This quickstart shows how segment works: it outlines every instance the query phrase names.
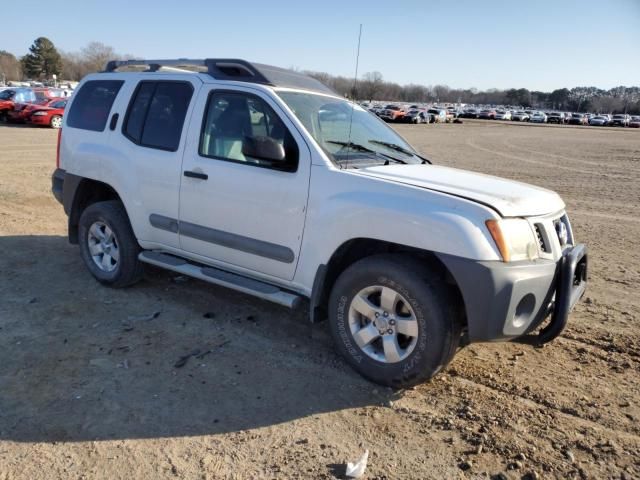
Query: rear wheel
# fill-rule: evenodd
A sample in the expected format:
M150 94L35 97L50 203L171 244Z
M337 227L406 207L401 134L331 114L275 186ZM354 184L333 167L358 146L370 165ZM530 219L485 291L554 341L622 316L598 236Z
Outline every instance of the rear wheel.
M0 123L7 123L8 119L7 113L6 111L2 111L1 113L0 111Z
M138 259L140 248L133 232L123 205L118 201L105 201L93 204L86 208L80 217L78 229L81 255L87 267L95 278L103 284L114 287L122 287L130 285L141 279L143 271L141 263Z
M401 255L377 255L358 261L342 273L335 284L330 297L330 328L337 348L354 369L367 378L377 383L397 388L406 387L420 383L432 377L448 364L459 344L461 325L451 293L438 276L412 258Z
M62 117L58 115L53 115L50 121L50 126L53 128L58 129L62 127Z

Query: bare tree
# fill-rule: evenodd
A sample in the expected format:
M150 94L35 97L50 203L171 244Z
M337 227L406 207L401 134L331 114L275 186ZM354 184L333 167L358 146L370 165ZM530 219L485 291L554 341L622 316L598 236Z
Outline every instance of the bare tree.
M372 72L368 72L363 75L363 79L360 83L360 96L371 101L378 97L382 90L383 86L383 77L381 73L377 71Z
M17 81L22 79L22 70L20 61L12 54L3 50L0 50L0 82L9 81Z
M108 61L116 58L117 56L113 48L102 43L94 41L90 43L81 50L80 54L83 62L88 70L93 72L102 70Z

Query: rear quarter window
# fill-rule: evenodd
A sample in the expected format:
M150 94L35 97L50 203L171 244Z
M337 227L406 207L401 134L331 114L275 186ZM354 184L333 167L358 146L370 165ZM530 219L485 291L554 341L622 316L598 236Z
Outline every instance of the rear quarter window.
M163 150L174 151L178 149L184 123L193 92L193 88L190 83L175 81L142 81L138 86L130 103L123 127L123 134L133 142L141 146Z
M75 93L75 98L67 117L67 126L87 130L100 132L104 130L114 101L118 93L124 82L120 80L93 80L85 83L78 92Z

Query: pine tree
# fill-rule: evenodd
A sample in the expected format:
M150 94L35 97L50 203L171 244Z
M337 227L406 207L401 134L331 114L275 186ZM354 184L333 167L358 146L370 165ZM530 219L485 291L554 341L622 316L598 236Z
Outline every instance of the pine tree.
M22 58L23 69L26 75L32 78L42 78L47 79L54 75L59 75L62 69L62 61L60 55L51 41L45 37L38 37L30 48L30 52Z

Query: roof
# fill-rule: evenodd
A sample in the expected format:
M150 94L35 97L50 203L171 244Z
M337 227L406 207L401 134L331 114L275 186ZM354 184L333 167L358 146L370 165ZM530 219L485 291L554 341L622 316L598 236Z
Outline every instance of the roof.
M335 95L334 91L314 78L291 70L284 69L279 67L250 62L239 59L191 59L181 58L179 59L151 60L113 60L108 62L104 71L109 72L123 71L152 72L163 71L207 74L216 80L237 81L273 86L308 90ZM144 66L144 70L139 69Z

